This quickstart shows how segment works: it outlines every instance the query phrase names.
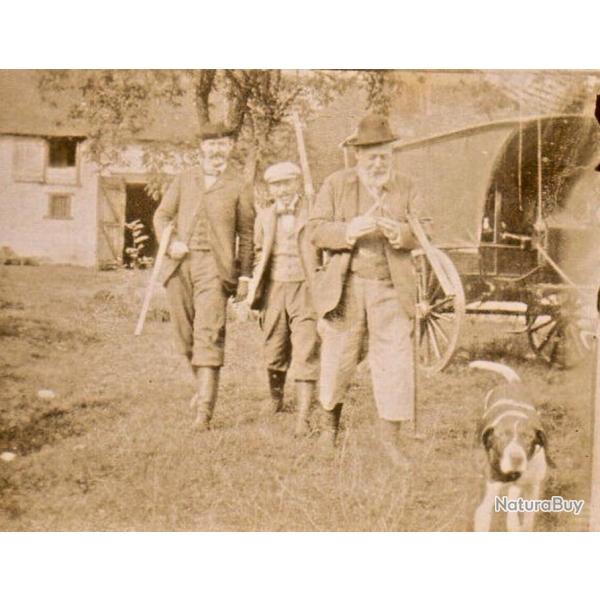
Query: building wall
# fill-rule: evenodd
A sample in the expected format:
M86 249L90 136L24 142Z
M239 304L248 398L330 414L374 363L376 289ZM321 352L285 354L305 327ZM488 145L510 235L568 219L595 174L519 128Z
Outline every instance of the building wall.
M41 141L41 138L5 135L0 137L0 247L9 246L18 256L35 257L57 263L65 263L86 266L96 266L99 235L98 224L99 175L122 177L128 183L145 183L142 147L135 144L125 150L120 161L101 172L97 166L85 158L85 143L80 147L78 162L78 180L76 184L60 182L66 173L47 168L42 181L18 181L15 172L15 145L22 140ZM71 219L49 219L50 194L67 194L71 196Z
M88 265L95 265L96 235L96 178L94 165L81 161L79 168L79 181L76 185L61 183L47 183L43 181L15 181L14 153L16 141L23 139L12 136L1 136L0 141L0 246L9 246L17 255L37 257L55 262ZM71 219L49 219L49 199L51 194L67 194L71 196Z

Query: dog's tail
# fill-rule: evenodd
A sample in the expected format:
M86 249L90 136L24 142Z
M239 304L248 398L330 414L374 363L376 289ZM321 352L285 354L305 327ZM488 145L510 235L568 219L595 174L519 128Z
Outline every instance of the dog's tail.
M491 371L495 372L503 376L508 382L513 383L520 382L521 380L517 373L511 368L505 365L495 362L478 360L480 361L473 361L469 363L469 367L479 369Z

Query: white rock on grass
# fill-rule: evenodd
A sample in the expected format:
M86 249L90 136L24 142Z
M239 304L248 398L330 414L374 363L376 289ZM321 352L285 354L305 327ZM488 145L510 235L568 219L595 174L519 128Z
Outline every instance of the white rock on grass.
M53 390L47 389L42 389L37 392L37 396L39 399L46 400L51 400L56 398L56 394Z
M0 454L0 459L5 462L10 462L15 459L17 455L15 453L6 451Z

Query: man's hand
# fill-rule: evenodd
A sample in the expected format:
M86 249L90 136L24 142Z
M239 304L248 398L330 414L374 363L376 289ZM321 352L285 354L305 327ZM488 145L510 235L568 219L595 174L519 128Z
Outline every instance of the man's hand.
M400 222L399 222L387 217L379 217L377 220L377 226L389 241L397 238L400 234Z
M171 258L175 260L179 260L183 258L189 251L188 245L179 240L173 240L169 246L168 254Z
M349 243L353 243L358 239L377 230L377 222L373 217L364 215L353 218L348 225L346 231L346 237Z
M408 227L406 223L399 222L387 217L381 217L377 219L377 224L379 229L394 248L402 248L405 237L404 235Z
M236 295L233 301L236 303L243 302L247 298L249 289L249 282L244 279L239 279L238 283Z

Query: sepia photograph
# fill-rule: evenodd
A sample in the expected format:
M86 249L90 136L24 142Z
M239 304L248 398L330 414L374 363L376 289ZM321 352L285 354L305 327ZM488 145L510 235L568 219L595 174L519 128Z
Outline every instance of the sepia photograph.
M600 277L600 70L192 69L0 70L0 531L162 531L579 532L600 530L596 365L597 300Z
M126 3L23 0L3 6L0 73L0 590L11 599L249 598L294 600L420 598L586 597L594 591L600 512L600 79L596 45L598 8L580 0L543 6L508 0L499 6L463 0L450 3L317 2Z

